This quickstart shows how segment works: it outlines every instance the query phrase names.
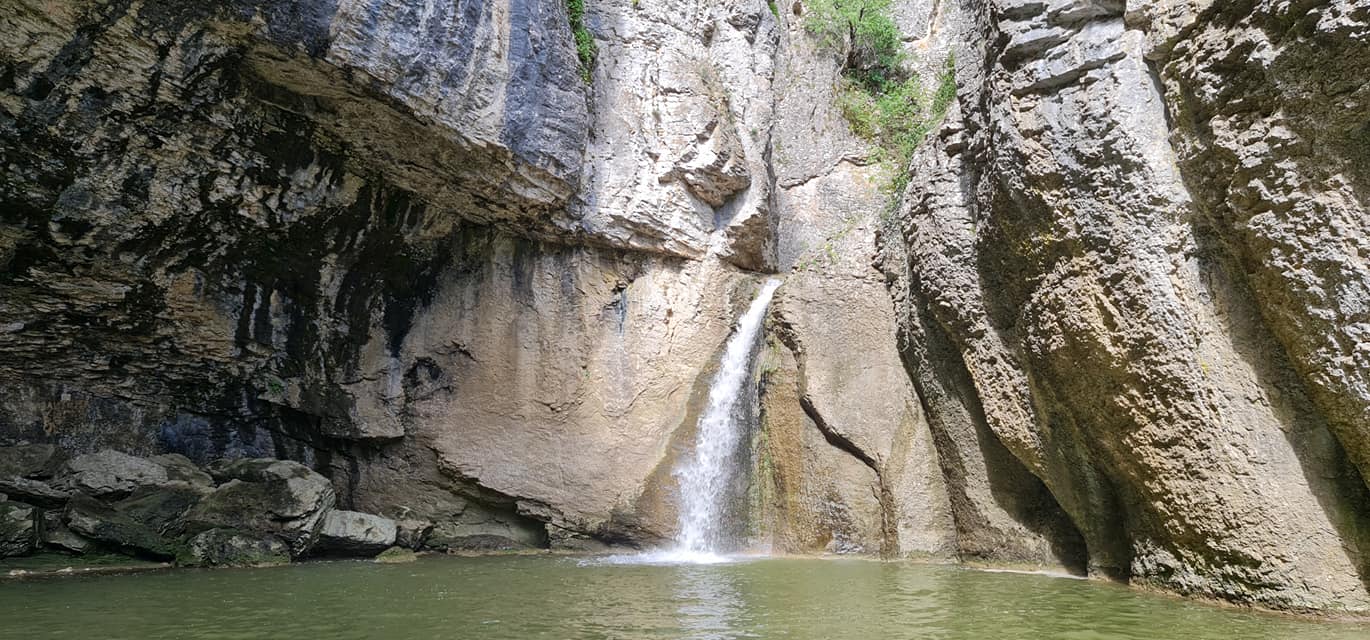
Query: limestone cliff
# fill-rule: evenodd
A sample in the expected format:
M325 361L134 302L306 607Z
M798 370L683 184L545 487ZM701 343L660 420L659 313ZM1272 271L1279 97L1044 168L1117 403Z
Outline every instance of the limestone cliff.
M943 3L922 46L957 48L959 107L908 167L914 186L900 206L900 231L885 239L883 261L899 304L904 355L946 445L940 453L972 458L989 438L1043 482L1080 533L1090 570L1189 593L1282 607L1366 609L1370 535L1364 457L1367 430L1366 253L1370 217L1365 214L1367 86L1354 72L1369 53L1370 5L1354 2L1027 2ZM973 498L957 519L982 517Z
M721 347L763 273L784 276L757 351L747 494L735 506L746 543L780 552L867 553L1062 567L1188 593L1276 607L1370 609L1370 385L1370 151L1370 105L1361 71L1370 61L1370 3L1355 1L898 0L890 6L910 65L926 78L954 59L956 98L901 172L909 185L892 201L878 151L851 130L841 104L842 46L814 37L804 0L588 0L583 22L595 46L579 55L562 0L219 0L194 4L154 0L0 1L0 442L52 441L71 451L177 452L196 460L267 456L301 460L332 479L341 508L433 521L429 547L654 545L674 533L673 467L690 440Z

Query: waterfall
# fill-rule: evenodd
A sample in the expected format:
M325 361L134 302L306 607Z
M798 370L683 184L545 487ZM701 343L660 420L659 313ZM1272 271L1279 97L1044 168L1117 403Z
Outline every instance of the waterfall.
M740 320L736 330L727 342L719 369L711 383L707 408L699 420L694 452L675 471L680 493L679 529L676 553L707 561L721 550L725 497L737 471L735 461L744 431L736 416L738 402L749 378L751 354L773 293L782 283L778 280L768 280Z

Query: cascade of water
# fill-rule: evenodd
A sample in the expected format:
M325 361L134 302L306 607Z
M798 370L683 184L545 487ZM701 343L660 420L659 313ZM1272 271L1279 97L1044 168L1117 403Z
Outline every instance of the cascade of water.
M685 460L675 471L680 493L678 553L710 555L720 550L722 522L726 494L736 472L734 459L742 438L742 426L736 418L736 409L749 375L750 356L773 293L780 284L780 280L768 280L740 320L735 333L728 340L721 363L709 390L708 406L699 421L693 456Z

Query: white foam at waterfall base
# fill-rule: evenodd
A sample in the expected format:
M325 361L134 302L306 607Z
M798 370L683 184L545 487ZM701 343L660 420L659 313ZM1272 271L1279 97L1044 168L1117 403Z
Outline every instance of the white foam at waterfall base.
M735 417L738 402L750 377L751 355L772 296L782 282L770 279L764 285L746 312L739 320L736 330L726 343L722 360L710 387L707 408L699 420L694 452L676 468L674 475L678 482L680 499L679 528L676 548L650 551L639 554L608 556L596 561L607 564L718 564L747 558L724 553L722 536L725 497L737 471L732 464L742 440L742 426Z

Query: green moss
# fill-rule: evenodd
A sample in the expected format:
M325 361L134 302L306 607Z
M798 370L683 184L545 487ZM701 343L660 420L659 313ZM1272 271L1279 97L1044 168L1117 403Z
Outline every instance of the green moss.
M767 5L769 9L773 16L779 19L780 16L777 4L776 4L775 0L767 0Z
M580 64L580 75L587 84L591 81L591 74L597 55L597 46L591 33L585 25L585 0L567 0L567 12Z

